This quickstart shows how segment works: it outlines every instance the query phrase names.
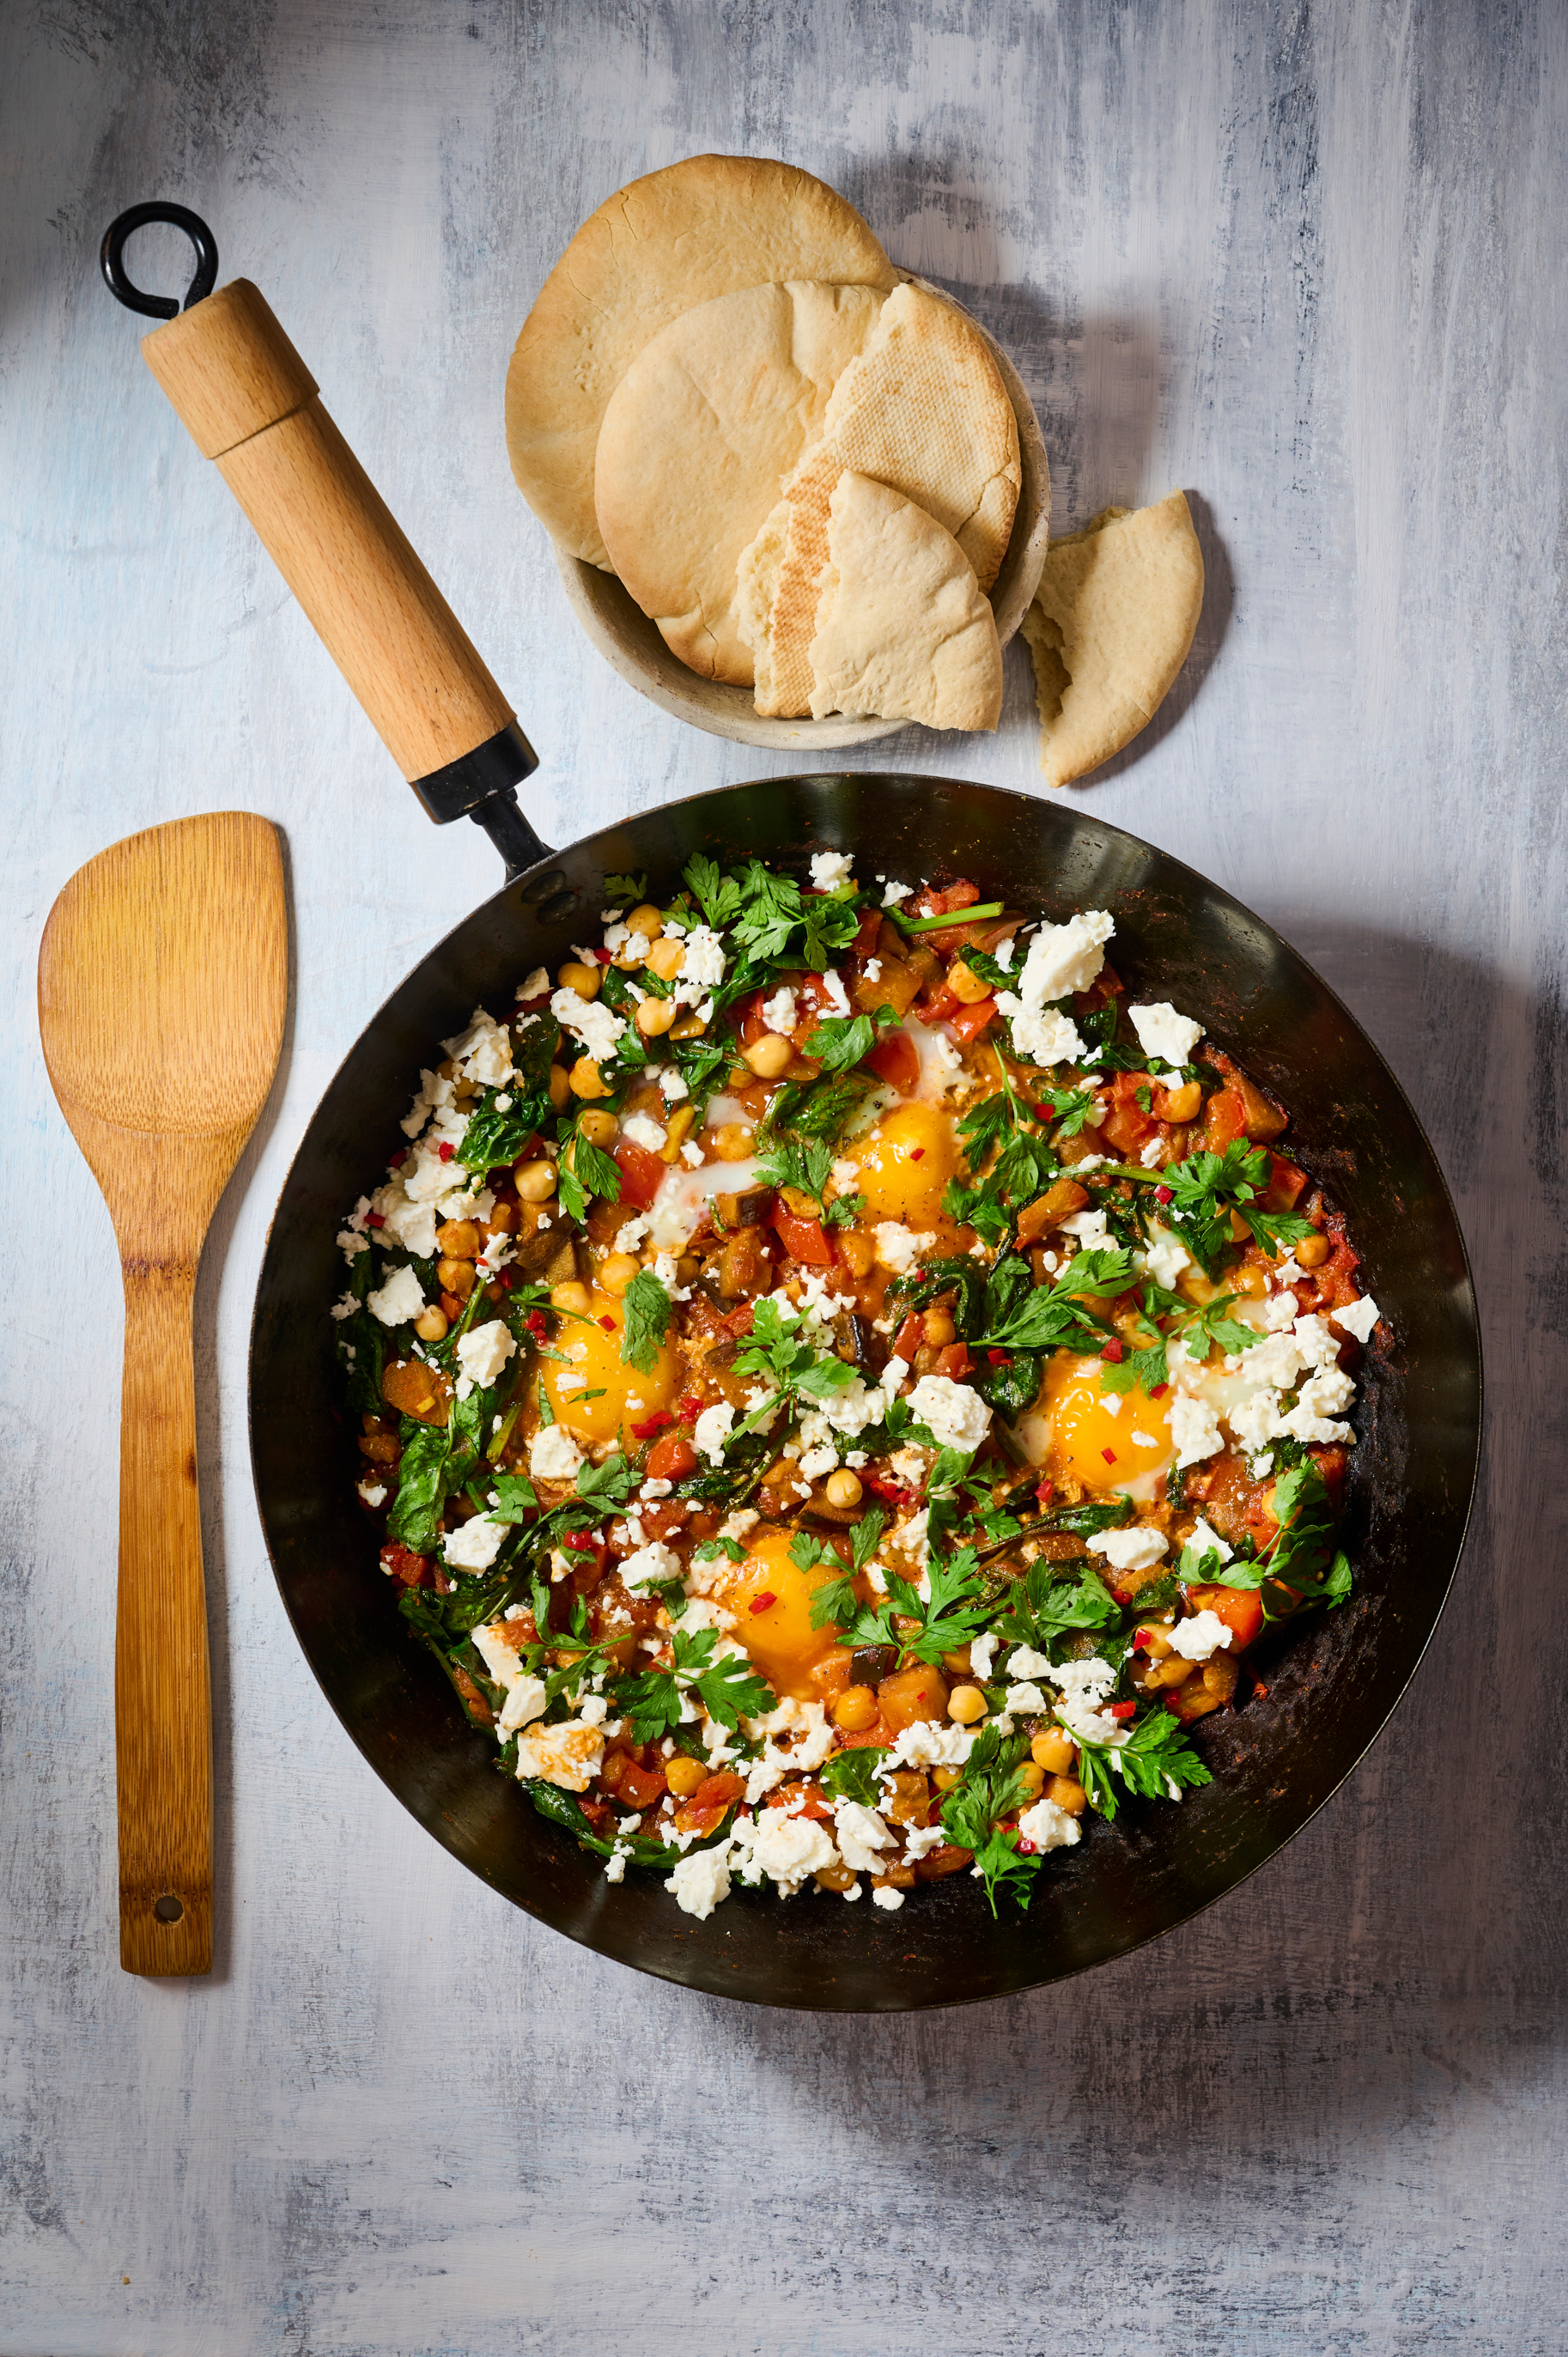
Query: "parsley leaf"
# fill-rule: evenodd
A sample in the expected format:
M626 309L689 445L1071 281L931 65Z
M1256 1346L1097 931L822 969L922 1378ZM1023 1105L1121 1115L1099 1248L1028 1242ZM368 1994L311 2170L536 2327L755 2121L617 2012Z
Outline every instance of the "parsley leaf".
M1232 1561L1217 1575L1219 1584L1261 1589L1265 1617L1273 1621L1321 1604L1331 1609L1347 1599L1354 1578L1347 1555L1334 1547L1335 1523L1326 1480L1316 1463L1308 1459L1280 1474L1273 1486L1273 1509L1279 1531L1254 1562Z
M758 1161L756 1178L762 1184L780 1189L788 1187L812 1197L823 1225L835 1225L854 1219L864 1200L857 1195L841 1196L830 1205L822 1201L834 1157L832 1146L823 1141L774 1136L767 1155Z
M657 1739L667 1728L680 1724L683 1695L693 1692L710 1717L733 1729L741 1716L760 1716L774 1707L777 1699L771 1687L755 1674L744 1654L727 1654L715 1663L712 1659L719 1633L712 1628L691 1631L678 1625L672 1634L672 1663L668 1670L649 1670L619 1684L615 1690L616 1707L631 1721L632 1739L643 1743Z
M1144 1798L1178 1799L1182 1789L1200 1787L1212 1781L1211 1773L1194 1750L1176 1717L1162 1707L1150 1711L1134 1726L1125 1744L1111 1748L1090 1744L1075 1734L1079 1756L1079 1780L1083 1782L1090 1806L1109 1820L1115 1817L1119 1802L1114 1783L1119 1777L1129 1792Z
M821 1018L806 1042L806 1052L820 1060L824 1072L833 1074L844 1071L864 1060L875 1044L876 1028L896 1025L898 1019L893 1007L885 1006L877 1009L875 1017L863 1013L851 1017L831 1017Z
M865 1101L871 1086L868 1076L844 1071L809 1088L789 1082L776 1092L757 1129L757 1141L764 1146L777 1134L791 1134L833 1141Z
M972 1549L960 1548L947 1561L931 1556L928 1571L929 1599L922 1599L916 1587L894 1572L887 1576L887 1594L874 1606L860 1606L846 1633L846 1641L855 1645L893 1645L934 1667L944 1652L966 1647L990 1616L991 1607L978 1578L978 1560ZM896 1621L916 1625L895 1627Z
M1001 1244L1012 1235L1020 1211L1058 1175L1058 1166L1042 1139L1027 1125L1027 1110L1004 1074L1003 1091L980 1101L960 1122L960 1136L965 1162L978 1182L966 1189L956 1178L944 1190L943 1208L951 1220L972 1226L989 1243Z
M1026 1805L1032 1795L1020 1770L1029 1746L1022 1735L1003 1738L994 1727L986 1727L975 1740L960 1781L946 1795L941 1809L942 1829L953 1845L972 1851L984 1878L987 1899L995 1916L997 1889L1004 1889L1019 1905L1026 1908L1038 1860L1019 1855L1016 1833L1003 1833L996 1821Z
M1007 1318L978 1339L984 1346L1047 1350L1077 1340L1079 1349L1099 1349L1105 1338L1104 1327L1081 1308L1083 1297L1112 1297L1129 1289L1134 1281L1130 1253L1098 1250L1080 1254L1050 1287L1036 1287Z
M642 1373L650 1372L667 1336L672 1313L671 1298L655 1275L644 1269L634 1277L623 1296L624 1325L620 1360Z
M852 1801L875 1809L882 1797L875 1772L886 1753L881 1747L865 1744L836 1751L827 1760L819 1774L822 1789L832 1798Z
M1054 1660L1060 1658L1053 1650L1068 1633L1086 1629L1104 1629L1121 1620L1122 1609L1109 1593L1098 1571L1090 1565L1067 1568L1042 1560L1036 1563L1010 1591L1006 1609L996 1620L996 1631L1008 1643L1029 1646Z
M1183 1330L1183 1338L1189 1355L1197 1359L1206 1355L1208 1346L1214 1343L1224 1352L1234 1354L1254 1346L1262 1339L1256 1329L1225 1314L1238 1297L1225 1292L1206 1305ZM1202 1341L1205 1350L1195 1350L1194 1344Z
M724 876L715 862L700 853L693 856L682 871L682 877L699 903L710 926L716 931L732 922L738 914L742 904L741 886L735 878Z
M612 1203L619 1200L621 1187L619 1169L610 1157L593 1144L575 1126L562 1144L558 1170L558 1189L561 1206L568 1218L580 1222L585 1218L588 1198L597 1196Z

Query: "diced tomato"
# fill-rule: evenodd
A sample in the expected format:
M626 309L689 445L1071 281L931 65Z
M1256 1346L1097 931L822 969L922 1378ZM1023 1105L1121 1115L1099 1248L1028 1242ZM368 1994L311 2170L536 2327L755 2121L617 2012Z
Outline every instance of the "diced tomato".
M889 1477L867 1469L861 1475L863 1487L886 1502L906 1511L915 1504L915 1492Z
M964 1045L981 1036L991 1023L997 1011L996 1000L993 995L975 1003L961 1006L950 1019L950 1027L957 1039Z
M863 913L856 937L852 946L852 954L861 960L868 960L875 954L883 921L882 910L872 907Z
M1222 1154L1229 1145L1245 1135L1245 1107L1240 1093L1227 1088L1217 1091L1207 1100L1204 1115L1206 1149Z
M819 1790L812 1789L807 1792L805 1799L799 1806L792 1806L789 1813L791 1817L798 1816L819 1822L832 1820L833 1813L832 1805Z
M755 1303L747 1301L741 1304L723 1320L724 1329L727 1337L738 1339L751 1332L755 1319ZM700 1404L694 1413L701 1413Z
M1264 1622L1261 1595L1257 1590L1230 1587L1221 1585L1196 1584L1186 1588L1187 1598L1195 1611L1210 1610L1232 1631L1231 1653L1240 1652L1255 1641Z
M1139 1089L1151 1093L1154 1082L1146 1072L1117 1072L1112 1086L1112 1107L1100 1135L1118 1155L1126 1157L1135 1155L1157 1126L1152 1114L1144 1111L1136 1095Z
M746 1780L732 1771L722 1771L710 1774L691 1797L691 1806L701 1809L715 1804L722 1809L742 1797L746 1788Z
M608 1831L613 1813L610 1804L605 1801L585 1796L579 1802L581 1812L596 1837L604 1838Z
M792 1257L805 1266L824 1267L832 1265L832 1254L820 1221L797 1218L780 1202L773 1213L772 1224Z
M1291 1211L1308 1183L1307 1175L1289 1161L1270 1154L1271 1173L1270 1183L1262 1200L1264 1208L1271 1211Z
M413 1553L399 1542L390 1541L381 1550L380 1561L383 1571L411 1588L431 1585L431 1559Z
M918 1002L915 1012L928 1025L952 1018L961 1011L962 1004L944 982L933 986L929 996Z
M961 1341L956 1341L940 1349L934 1372L940 1376L955 1381L961 1381L971 1372L973 1363L967 1344Z
M667 1788L663 1771L645 1770L629 1761L616 1788L618 1797L635 1810L645 1810L660 1799Z
M658 1156L629 1139L621 1137L613 1148L613 1157L621 1176L621 1203L639 1210L651 1204L666 1174L666 1168Z
M647 1462L647 1474L650 1479L677 1481L687 1478L697 1469L699 1460L696 1449L682 1435L671 1434L656 1442L650 1451Z
M923 1339L923 1318L918 1312L910 1312L903 1320L894 1340L892 1354L908 1362L912 1362L915 1351L918 1349Z
M882 1038L864 1060L880 1080L905 1095L912 1094L918 1082L920 1067L918 1052L911 1037L901 1028Z
M938 890L924 888L908 905L908 912L911 917L919 919L953 912L977 904L982 897L979 888L968 879L961 879L950 887Z
M732 1015L742 1046L748 1046L760 1037L766 1028L761 1018L761 1007L767 993L760 988L735 1004Z

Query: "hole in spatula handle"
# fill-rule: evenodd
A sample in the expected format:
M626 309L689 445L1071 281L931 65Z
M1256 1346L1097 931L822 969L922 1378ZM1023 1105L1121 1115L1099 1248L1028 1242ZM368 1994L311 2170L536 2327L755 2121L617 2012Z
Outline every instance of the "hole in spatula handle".
M166 1924L175 1924L181 1921L185 1910L181 1900L171 1892L159 1896L154 1902L153 1911L157 1920Z

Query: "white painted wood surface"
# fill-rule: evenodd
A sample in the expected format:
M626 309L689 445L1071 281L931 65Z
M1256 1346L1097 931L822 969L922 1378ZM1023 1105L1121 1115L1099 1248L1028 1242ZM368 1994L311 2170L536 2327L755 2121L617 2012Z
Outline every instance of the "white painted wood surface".
M626 5L15 0L0 20L0 533L9 1114L0 1136L14 1227L5 1347L5 1998L0 2346L10 2352L1561 2352L1563 2325L1563 1249L1564 152L1568 19L1550 0L1134 5ZM135 329L96 279L97 240L116 210L155 193L192 202L271 300L546 756L533 809L553 838L775 762L684 731L631 696L583 645L505 464L499 390L510 341L544 271L585 211L628 176L704 146L791 156L846 189L902 263L951 285L1009 345L1043 414L1062 522L1181 484L1196 496L1210 580L1195 659L1156 725L1085 799L1212 875L1277 923L1350 999L1432 1126L1474 1250L1490 1351L1491 1425L1483 1501L1452 1605L1412 1694L1354 1782L1286 1855L1208 1919L1129 1962L1044 1996L918 2021L768 2017L645 1983L532 1927L423 1837L351 1752L297 1655L272 1584L252 1498L243 1430L244 1329L266 1221L294 1142L340 1054L403 971L497 879L475 830L431 831L137 357ZM203 1477L219 1733L220 1966L209 1985L139 1984L115 1967L111 1670L118 1320L108 1219L47 1092L31 1004L38 932L63 878L110 838L169 815L226 805L263 811L287 829L299 975L285 1077L216 1229L199 1297ZM995 741L898 740L866 759L1030 786L1036 754L1021 647Z

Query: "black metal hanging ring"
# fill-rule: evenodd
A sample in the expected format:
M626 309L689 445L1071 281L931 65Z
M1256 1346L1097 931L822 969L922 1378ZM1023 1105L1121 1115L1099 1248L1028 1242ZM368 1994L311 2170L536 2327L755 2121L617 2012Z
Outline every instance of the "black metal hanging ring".
M134 205L120 214L105 232L101 250L102 272L111 291L128 309L165 320L176 318L182 306L173 297L147 295L134 285L125 274L122 254L126 239L139 228L158 221L183 231L196 250L198 266L186 295L183 307L188 310L210 294L216 283L219 258L215 237L207 223L195 212L180 205L156 201Z

